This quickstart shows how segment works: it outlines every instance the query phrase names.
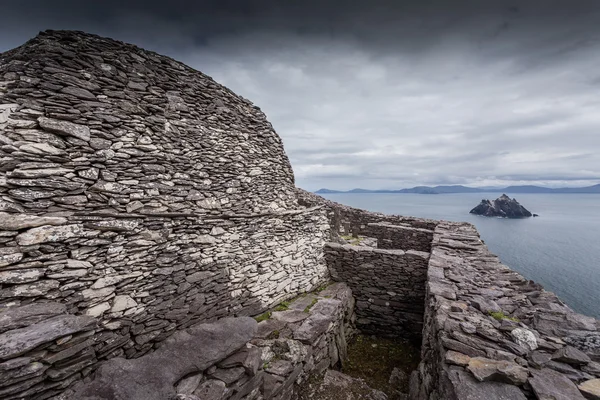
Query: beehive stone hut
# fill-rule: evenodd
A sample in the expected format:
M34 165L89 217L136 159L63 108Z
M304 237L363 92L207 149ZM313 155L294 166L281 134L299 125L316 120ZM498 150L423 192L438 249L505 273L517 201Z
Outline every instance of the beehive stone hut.
M0 398L48 397L89 373L98 361L119 356L133 359L147 353L171 334L201 321L209 321L228 316L254 315L296 293L317 288L327 277L322 248L329 229L323 210L298 207L292 170L279 137L258 107L199 72L170 58L125 43L80 32L46 31L18 48L0 54L0 376Z

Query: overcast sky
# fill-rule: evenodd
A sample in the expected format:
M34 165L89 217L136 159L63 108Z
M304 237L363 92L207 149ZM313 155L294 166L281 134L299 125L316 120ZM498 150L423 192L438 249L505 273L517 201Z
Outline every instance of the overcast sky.
M91 6L88 1L0 1L0 52L18 46L44 29L77 29L112 37L174 57L207 74L260 106L282 137L295 172L297 185L306 189L401 188L424 184L461 184L481 186L512 184L540 184L550 186L588 186L600 181L600 1L479 1L405 1L249 0L187 1L103 1Z

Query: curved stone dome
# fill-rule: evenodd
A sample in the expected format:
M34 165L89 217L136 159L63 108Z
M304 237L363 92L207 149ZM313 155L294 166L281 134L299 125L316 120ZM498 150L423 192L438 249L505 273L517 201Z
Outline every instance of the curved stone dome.
M258 107L215 82L209 77L173 59L117 41L80 32L47 30L20 47L0 54L0 158L2 197L0 211L11 209L37 214L74 210L108 211L112 213L181 213L244 214L296 208L293 173L279 137Z

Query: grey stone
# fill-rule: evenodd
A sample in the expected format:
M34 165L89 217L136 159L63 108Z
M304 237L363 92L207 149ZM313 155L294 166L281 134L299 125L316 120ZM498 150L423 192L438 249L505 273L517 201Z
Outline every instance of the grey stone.
M44 130L60 135L67 136L71 136L87 142L90 140L90 129L86 126L73 123L61 120L57 120L44 117L41 117L37 119L39 124Z
M600 400L600 379L592 379L581 383L578 387L579 389L586 399L591 400Z
M502 310L498 304L494 301L480 296L475 296L471 301L472 305L483 313L487 314L491 312L501 312Z
M176 395L174 385L182 378L195 370L200 372L236 351L251 339L256 329L256 322L251 318L227 318L211 324L200 324L177 332L163 342L160 348L144 357L130 360L114 358L102 364L96 372L94 381L77 388L74 398L99 400L103 399L126 398L130 400L162 400ZM189 349L203 349L195 351ZM170 368L163 368L166 364Z
M234 368L222 369L218 369L213 373L211 375L212 378L218 379L224 382L228 386L240 379L245 373L245 369L242 367L232 367Z
M0 284L18 284L32 282L39 280L40 278L44 276L44 269L16 269L18 270L4 271L0 271Z
M21 178L34 179L47 177L52 176L62 176L72 172L72 169L62 168L45 168L43 169L16 169L11 172L9 176L13 178Z
M522 328L517 328L511 331L511 335L513 339L518 345L530 350L536 350L538 347L537 340L534 334L530 331L526 329Z
M176 384L176 393L179 394L192 395L196 390L198 388L203 377L203 373L197 373L190 375L183 378L178 382Z
M482 382L477 381L471 374L461 369L455 367L450 369L448 376L458 399L481 400L487 400L491 399L500 400L526 400L525 396L519 388L511 384L490 381Z
M15 250L15 252L13 252L5 254L0 254L0 267L4 267L18 262L23 259L24 254Z
M581 351L571 346L566 346L556 351L552 356L552 359L557 361L579 366L587 364L591 361L590 357Z
M18 235L16 238L17 243L22 246L48 242L58 242L75 237L84 237L88 235L81 224L72 224L71 225L55 226L43 226L30 229Z
M31 215L21 214L11 214L0 212L0 230L19 230L47 225L63 225L67 223L67 219L63 217L48 217Z
M219 380L210 379L204 382L198 387L194 393L200 399L221 399L225 393L227 389L225 383Z
M459 352L454 351L452 350L448 350L445 355L445 359L446 363L455 365L464 366L468 365L471 358L471 357L468 356Z
M16 329L0 334L0 359L4 360L22 355L41 344L46 343L64 336L83 331L93 329L96 325L96 320L90 317L70 315L63 315L50 318L23 328Z
M467 368L479 381L487 381L492 380L520 385L526 382L528 378L528 370L512 362L494 360L480 357L470 358Z
M275 360L270 363L266 369L266 372L284 377L290 374L294 369L294 365L290 361L284 360Z
M594 362L593 361L589 363L588 364L581 367L582 371L583 371L596 376L596 377L600 377L600 363Z
M577 387L573 382L560 373L550 369L545 368L541 370L529 370L532 376L528 381L537 397L541 399L568 400L582 400L584 399Z
M55 316L66 313L67 309L65 305L57 303L34 303L20 306L7 307L0 309L0 332L8 331L37 323Z
M61 284L56 280L40 280L35 282L24 284L9 286L5 288L0 290L0 298L23 297L35 297L44 295L53 290L58 288Z
M113 303L111 310L111 312L117 312L126 310L137 306L137 302L129 296L127 295L119 295L114 298Z
M87 100L96 100L96 98L92 93L85 89L72 86L68 86L62 89L61 88L61 92L72 95L79 98Z
M311 344L328 330L332 322L332 317L321 314L312 314L310 317L303 321L301 325L294 333L294 339L299 340L304 343Z

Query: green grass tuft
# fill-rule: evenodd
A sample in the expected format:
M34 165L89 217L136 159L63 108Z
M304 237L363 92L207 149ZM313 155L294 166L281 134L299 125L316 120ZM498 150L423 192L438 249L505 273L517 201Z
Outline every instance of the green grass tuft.
M257 322L261 322L270 319L271 315L271 312L269 311L266 312L254 318Z
M499 321L506 319L515 322L520 322L518 318L508 316L501 311L497 312L490 311L489 314L491 316L495 319Z
M306 308L304 310L305 313L309 313L311 308L318 302L318 299L314 298L316 299L313 299L310 305L306 306Z
M281 303L276 307L275 306L274 311L284 311L288 310L291 303L292 302L286 301L285 301Z

